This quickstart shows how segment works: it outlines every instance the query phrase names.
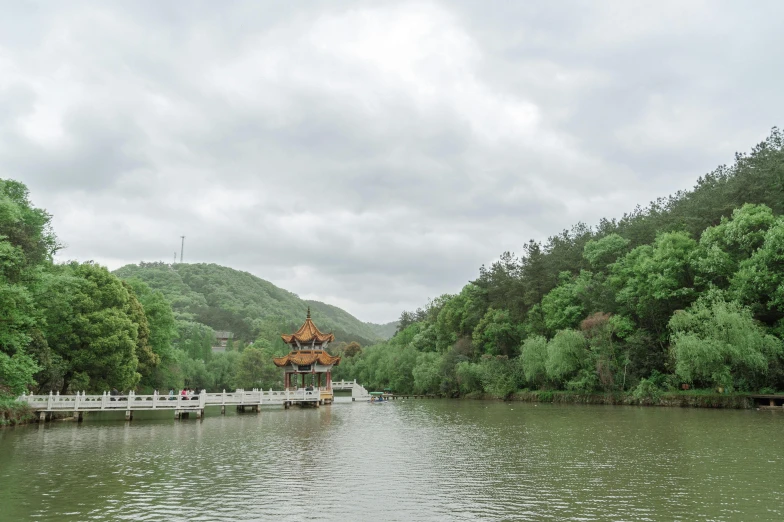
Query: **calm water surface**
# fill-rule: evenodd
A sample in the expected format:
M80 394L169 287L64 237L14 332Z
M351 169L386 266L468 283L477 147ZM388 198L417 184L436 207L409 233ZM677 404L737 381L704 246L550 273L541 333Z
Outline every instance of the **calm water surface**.
M563 406L473 401L412 400L379 405L352 403L314 409L271 409L255 414L221 416L209 411L204 421L137 418L130 424L93 417L81 425L64 423L0 430L0 520L464 520L784 520L784 415L770 412L659 408Z

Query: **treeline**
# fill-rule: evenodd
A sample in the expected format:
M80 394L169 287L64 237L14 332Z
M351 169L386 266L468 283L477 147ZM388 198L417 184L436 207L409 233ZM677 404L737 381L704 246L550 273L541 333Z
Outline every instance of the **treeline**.
M213 354L211 348L215 343L215 332L186 311L175 315L167 295L136 278L121 279L93 262L56 264L52 257L61 247L51 226L51 215L31 204L26 186L16 181L0 179L0 398L17 396L26 391L71 393L77 391L100 392L116 388L120 390L165 390L185 387L211 390L281 386L281 375L270 359L287 351L278 337L284 327L273 318L260 321L252 343L242 339L230 344L226 353ZM155 271L156 276L165 277L171 269Z
M639 207L619 220L603 219L595 228L579 224L543 242L528 241L519 257L507 252L489 267L481 266L477 279L465 286L459 294L442 296L418 311L401 313L398 332L389 342L365 348L361 353L342 362L338 376L356 378L370 387L452 395L480 392L503 397L519 389L626 392L645 398L663 391L688 387L749 391L784 390L784 216L784 137L775 127L769 137L747 154L737 154L732 166L722 166L698 180L694 189L655 201L645 208Z

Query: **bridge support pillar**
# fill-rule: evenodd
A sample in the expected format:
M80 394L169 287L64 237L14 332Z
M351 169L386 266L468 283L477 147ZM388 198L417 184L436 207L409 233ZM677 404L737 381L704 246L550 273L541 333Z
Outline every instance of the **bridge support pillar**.
M203 414L203 410L199 409L200 410L196 410L196 417L198 418L202 418Z
M225 415L225 405L222 405L221 408L221 415Z
M284 401L283 406L284 404L284 409L288 409L290 407L290 403L288 401Z
M48 416L47 412L41 411L39 417L39 421L43 423L47 421L48 420Z
M126 410L126 412L125 417L126 421L132 421L133 419L133 414L132 410Z
M78 412L76 416L76 419L78 423L84 422L83 421L84 412Z

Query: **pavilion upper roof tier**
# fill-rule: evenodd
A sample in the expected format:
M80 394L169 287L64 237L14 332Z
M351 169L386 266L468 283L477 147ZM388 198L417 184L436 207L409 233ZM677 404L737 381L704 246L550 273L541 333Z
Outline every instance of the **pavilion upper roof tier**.
M305 322L294 334L288 335L281 335L284 342L288 344L291 344L297 341L301 344L307 343L311 343L315 340L319 344L327 342L333 342L335 338L332 333L326 334L321 332L312 321L310 315L310 310L308 307L307 317Z
M340 360L340 356L331 356L325 351L319 350L308 353L293 352L281 357L273 358L273 362L276 366L281 367L289 366L291 364L298 365L309 365L317 362L322 365L326 366L339 364Z

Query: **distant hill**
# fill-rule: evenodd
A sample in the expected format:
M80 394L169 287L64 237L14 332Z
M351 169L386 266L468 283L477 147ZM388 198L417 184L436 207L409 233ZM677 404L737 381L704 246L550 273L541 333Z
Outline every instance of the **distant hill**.
M365 347L387 337L388 326L362 322L342 309L322 302L301 300L298 296L249 273L214 264L177 264L171 265L161 262L126 265L113 272L122 279L139 279L163 293L171 304L176 316L180 319L198 322L217 330L228 330L234 332L237 338L247 341L252 341L261 336L273 340L282 332L290 332L299 327L305 318L309 306L313 320L322 331L333 331L338 342L356 341Z
M364 323L372 328L377 337L384 339L389 339L394 336L397 330L399 324L398 320L384 324Z

